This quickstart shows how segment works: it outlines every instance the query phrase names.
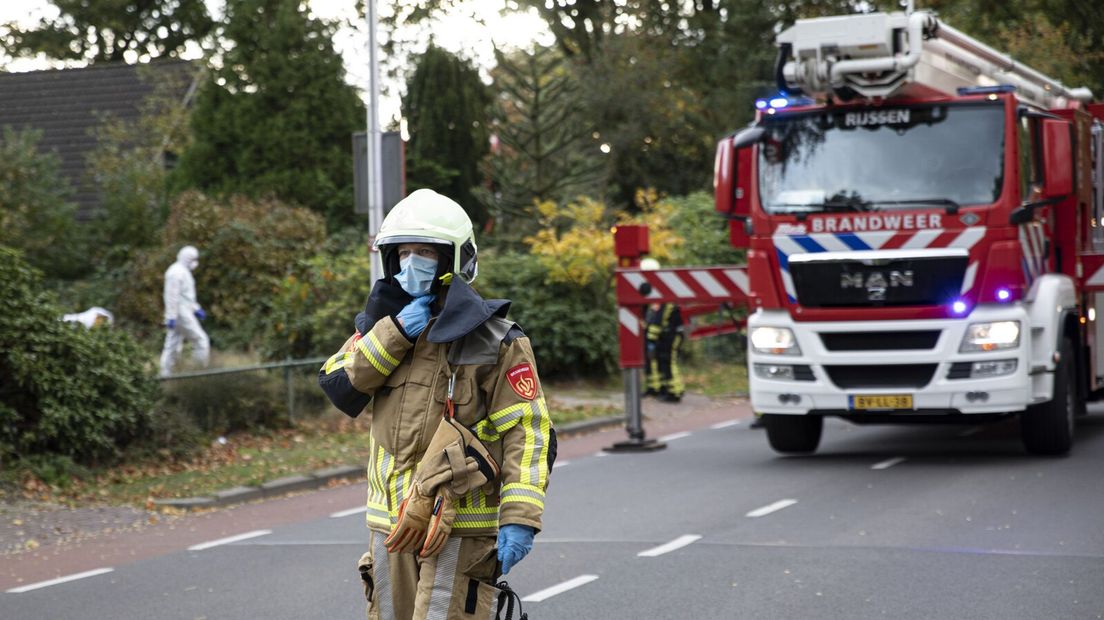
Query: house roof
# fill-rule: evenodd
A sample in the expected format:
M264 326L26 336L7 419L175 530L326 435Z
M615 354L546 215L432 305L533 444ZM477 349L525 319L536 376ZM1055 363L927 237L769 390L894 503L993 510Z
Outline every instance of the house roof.
M99 204L98 193L85 175L87 155L97 146L93 130L105 115L125 121L135 120L140 116L142 103L153 90L156 76L169 75L177 79L172 84L175 89L179 83L181 101L193 85L194 65L191 61L166 60L142 65L131 65L123 63L102 63L83 68L39 71L20 73L0 73L0 127L11 126L18 130L33 128L42 132L38 148L44 152L53 151L60 157L62 174L69 180L73 190L72 200L79 206L82 218L88 216Z

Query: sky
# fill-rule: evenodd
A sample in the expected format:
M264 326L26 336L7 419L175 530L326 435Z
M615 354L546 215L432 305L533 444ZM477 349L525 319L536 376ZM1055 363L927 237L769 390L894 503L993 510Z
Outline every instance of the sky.
M535 40L548 45L552 38L545 24L535 12L503 16L499 13L508 0L477 0L465 11L435 16L430 25L434 40L438 46L474 60L485 72L494 64L493 46L520 48L529 47ZM370 84L367 23L365 16L358 16L354 8L355 0L306 0L311 12L319 18L344 20L354 23L356 27L343 27L335 38L335 46L345 59L349 83L358 88L366 100ZM0 24L14 22L31 26L43 17L55 17L58 11L46 0L0 0ZM401 85L380 80L384 93L380 102L381 123L388 125L390 120L398 118ZM24 71L48 68L43 60L21 59L5 63L5 69L12 71ZM224 0L205 0L212 14L220 14ZM392 2L377 0L380 12L388 11ZM198 57L197 51L186 56Z

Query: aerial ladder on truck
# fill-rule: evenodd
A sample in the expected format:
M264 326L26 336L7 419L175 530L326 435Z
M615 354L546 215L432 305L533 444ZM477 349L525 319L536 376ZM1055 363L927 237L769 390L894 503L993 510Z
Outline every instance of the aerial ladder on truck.
M1019 416L1024 447L1033 454L1064 454L1071 448L1075 418L1104 388L1104 332L1095 315L1104 300L1104 109L1086 88L1070 88L942 22L933 12L906 10L800 20L778 35L777 96L756 101L757 117L752 125L719 141L715 166L715 208L730 220L730 242L747 250L747 265L730 267L742 273L744 288L729 301L747 304L749 389L752 408L762 414L771 446L782 453L809 453L818 449L825 416L836 416L858 423L978 423ZM625 282L648 276L626 266L618 271L620 313L641 300Z

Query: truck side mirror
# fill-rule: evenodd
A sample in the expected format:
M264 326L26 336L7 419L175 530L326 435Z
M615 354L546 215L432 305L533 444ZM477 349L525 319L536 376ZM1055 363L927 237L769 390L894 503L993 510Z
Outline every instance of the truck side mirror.
M1044 184L1043 190L1044 198L1061 198L1073 193L1073 180L1072 175L1074 166L1072 157L1071 138L1071 123L1065 120L1045 119L1043 124Z
M750 203L750 192L752 164L752 147L763 139L764 131L761 127L752 127L721 140L718 144L715 160L714 181L715 209L730 220L730 240L733 246L739 248L747 248L750 243L749 235L751 226Z

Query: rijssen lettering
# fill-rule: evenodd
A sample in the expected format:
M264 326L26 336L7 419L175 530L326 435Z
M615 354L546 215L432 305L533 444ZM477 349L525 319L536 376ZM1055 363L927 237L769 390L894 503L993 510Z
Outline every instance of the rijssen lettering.
M896 124L908 124L910 121L910 109L894 109L892 110L885 110L854 112L849 112L844 115L844 127L857 127L874 126Z
M851 232L912 229L942 228L941 214L903 214L899 215L874 215L859 217L851 217L810 219L812 233L827 232Z

